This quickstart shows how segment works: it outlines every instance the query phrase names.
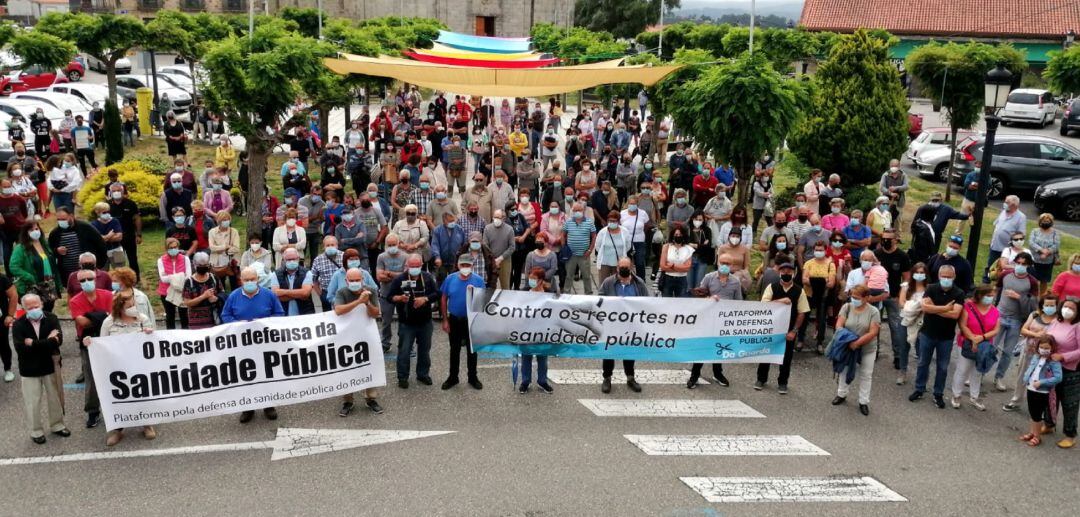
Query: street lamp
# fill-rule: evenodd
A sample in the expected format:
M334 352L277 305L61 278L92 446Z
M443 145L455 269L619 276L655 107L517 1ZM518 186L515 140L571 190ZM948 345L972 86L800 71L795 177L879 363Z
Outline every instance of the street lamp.
M1000 64L985 75L985 95L984 102L986 113L985 119L986 125L986 133L981 161L982 163L978 180L977 201L974 208L972 227L969 236L969 247L967 255L967 259L973 269L975 268L980 244L980 239L984 210L987 200L996 131L1000 121L996 113L1006 104L1012 85L1013 74Z
M1064 48L1067 49L1074 43L1076 34L1074 30L1070 29L1065 33L1065 43Z

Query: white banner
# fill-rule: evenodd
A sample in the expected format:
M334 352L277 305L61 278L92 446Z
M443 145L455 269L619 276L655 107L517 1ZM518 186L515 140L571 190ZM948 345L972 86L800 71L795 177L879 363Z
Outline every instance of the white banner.
M385 385L385 366L376 322L361 308L341 317L331 312L303 316L270 318L227 324L201 330L169 330L94 338L89 348L89 355L107 429L130 427L202 418L335 397L367 388Z

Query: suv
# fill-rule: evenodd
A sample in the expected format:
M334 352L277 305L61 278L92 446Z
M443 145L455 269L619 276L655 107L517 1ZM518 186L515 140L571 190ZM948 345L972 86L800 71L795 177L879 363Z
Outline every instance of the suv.
M1002 197L1007 190L1032 190L1050 180L1080 175L1080 150L1068 144L1051 138L1033 135L998 135L995 142L994 155L991 166L988 196L993 198ZM958 148L954 160L955 172L953 178L954 183L961 183L963 176L975 169L975 162L982 159L985 136L976 136L968 139Z
M190 93L180 89L169 87L159 83L158 94L168 99L170 104L170 108L180 122L189 122L189 110L192 102ZM151 87L143 76L136 75L117 75L117 94L125 99L136 101L136 89L144 87Z
M1007 125L1011 123L1032 123L1042 127L1052 123L1056 119L1057 105L1053 96L1049 91L1040 89L1015 89L1008 95L1007 101L999 116L1003 125Z
M1080 98L1075 98L1067 102L1060 126L1060 136L1068 136L1071 129L1080 129Z
M132 70L131 60L126 57L120 57L115 64L115 70L116 74L130 74ZM86 68L103 73L107 71L104 63L91 56L85 56Z
M1040 213L1047 212L1056 214L1060 218L1073 221L1080 221L1080 177L1076 177L1049 181L1038 187L1035 193L1034 202L1035 207Z

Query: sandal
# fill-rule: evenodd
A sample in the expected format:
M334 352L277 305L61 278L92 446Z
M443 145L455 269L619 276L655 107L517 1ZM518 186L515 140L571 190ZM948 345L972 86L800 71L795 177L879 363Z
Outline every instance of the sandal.
M1037 436L1034 437L1027 441L1027 445L1031 447L1036 447L1040 445L1041 443L1041 438Z
M1023 442L1027 442L1031 440L1037 436L1033 433L1028 433L1019 437L1019 440Z
M1040 428L1040 434L1043 435L1053 434L1055 431L1055 427L1048 427L1044 425Z

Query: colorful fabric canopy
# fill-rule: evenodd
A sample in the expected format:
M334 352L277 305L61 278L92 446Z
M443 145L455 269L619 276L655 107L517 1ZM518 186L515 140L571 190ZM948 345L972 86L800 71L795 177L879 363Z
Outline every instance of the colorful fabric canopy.
M532 50L530 38L508 38L477 36L440 30L437 42L452 47L470 51L489 53L517 53L528 52Z
M480 53L477 58L447 57L429 54L425 51L415 49L410 51L404 51L403 54L419 61L447 65L470 67L515 69L520 68L537 68L557 63L560 59L554 58L543 58L538 54L527 59L511 60L488 60Z
M591 88L602 84L633 83L651 86L682 66L650 66L646 65L620 66L623 60L619 59L587 65L526 69L482 68L436 64L382 56L375 58L345 54L340 58L326 58L323 63L337 74L360 74L390 78L442 91L462 94L501 97L535 97Z
M474 59L480 59L494 61L509 61L533 59L540 57L549 58L554 56L532 52L510 53L503 54L501 53L488 53L465 50L443 45L439 43L434 43L432 49L424 49L422 52L429 55L451 58Z
M432 49L411 49L403 54L419 61L447 65L470 67L483 67L516 69L541 67L558 63L558 59L550 55L531 51L531 44L529 38L500 38L468 35L440 30L439 36Z

